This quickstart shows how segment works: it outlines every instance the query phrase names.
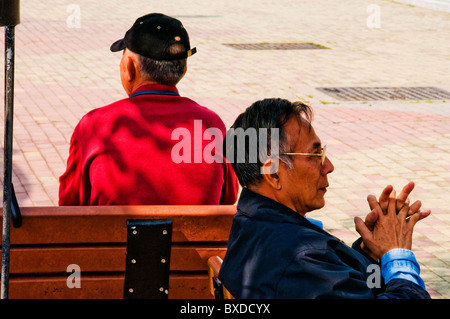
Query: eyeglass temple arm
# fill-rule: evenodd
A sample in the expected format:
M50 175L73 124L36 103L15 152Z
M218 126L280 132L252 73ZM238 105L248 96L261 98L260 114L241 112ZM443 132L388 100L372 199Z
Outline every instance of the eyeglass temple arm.
M321 157L322 155L323 154L311 153L282 153L279 155L299 155L312 156Z

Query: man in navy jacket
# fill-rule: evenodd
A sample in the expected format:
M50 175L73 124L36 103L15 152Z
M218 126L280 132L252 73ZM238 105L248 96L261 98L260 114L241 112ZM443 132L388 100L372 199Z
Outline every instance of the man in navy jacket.
M306 213L323 207L325 203L324 196L329 185L327 175L335 169L325 154L325 148L311 125L312 110L305 104L279 99L268 99L256 102L237 118L225 141L226 158L230 161L243 189L239 200L230 235L228 249L218 277L234 298L430 298L419 275L420 268L411 250L413 226L417 221L429 215L430 211L420 212L420 200L409 206L407 198L413 187L413 183L407 184L396 200L392 186L386 187L378 200L373 196L367 197L371 210L365 221L355 217L356 230L360 233L362 240L357 241L352 248L322 229L320 222L305 218ZM373 276L378 266L382 277L378 282ZM267 134L253 134L259 141L252 140L251 133L262 131ZM257 159L251 154L258 144ZM267 136L272 137L269 144Z

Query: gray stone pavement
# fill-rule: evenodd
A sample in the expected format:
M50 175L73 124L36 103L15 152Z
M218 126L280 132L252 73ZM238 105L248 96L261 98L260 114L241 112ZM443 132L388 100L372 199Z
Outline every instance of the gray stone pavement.
M450 13L411 6L391 1L326 0L322 1L257 0L227 1L199 1L48 0L44 1L21 1L21 24L16 27L16 67L13 180L20 206L54 206L58 200L58 179L65 169L71 134L79 119L88 111L125 97L120 82L118 68L120 53L113 54L109 50L110 43L122 37L137 17L150 12L162 12L182 20L198 53L188 60L188 74L179 85L179 92L218 112L228 127L238 114L256 100L268 97L278 97L309 102L315 110L314 126L323 143L328 145L328 155L336 169L330 176L330 185L325 208L308 215L323 221L327 230L349 243L358 237L353 224L353 216L364 216L368 211L366 198L369 193L379 195L384 185L391 184L398 190L411 179L417 184L411 199L421 199L424 208L432 209L432 215L418 224L414 236L413 249L422 267L422 276L433 298L450 298L450 211L445 200L450 189L450 101L434 100L421 101L341 102L315 89L324 86L433 86L450 91ZM263 42L289 43L294 42L311 42L331 48L327 50L237 50L223 44L232 43L259 43ZM371 17L373 7L379 11L379 28L373 28ZM0 117L0 128L3 133L3 113Z

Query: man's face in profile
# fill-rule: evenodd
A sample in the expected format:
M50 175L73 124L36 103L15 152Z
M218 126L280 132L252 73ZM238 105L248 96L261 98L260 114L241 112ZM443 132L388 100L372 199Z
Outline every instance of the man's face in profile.
M280 162L278 173L281 182L284 201L284 205L289 207L302 215L310 211L322 208L325 204L324 196L329 185L327 175L333 171L334 167L329 159L326 156L323 164L320 156L307 156L286 155L291 156L293 163L293 167L291 170L285 163ZM300 121L297 117L293 116L287 122L284 127L285 132L290 149L289 152L296 153L308 153L319 154L323 151L321 141L310 124L303 117Z

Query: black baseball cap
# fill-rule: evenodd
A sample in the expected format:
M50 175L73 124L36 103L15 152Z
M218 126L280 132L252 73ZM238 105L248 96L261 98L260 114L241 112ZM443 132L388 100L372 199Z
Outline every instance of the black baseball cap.
M175 60L184 59L196 53L196 48L191 49L189 39L187 32L180 21L176 19L160 13L151 13L137 19L133 25L126 33L124 38L113 43L109 49L113 52L117 52L127 48L132 51L143 56L156 60ZM184 45L186 51L173 55L168 52L168 48L175 43L179 43Z

